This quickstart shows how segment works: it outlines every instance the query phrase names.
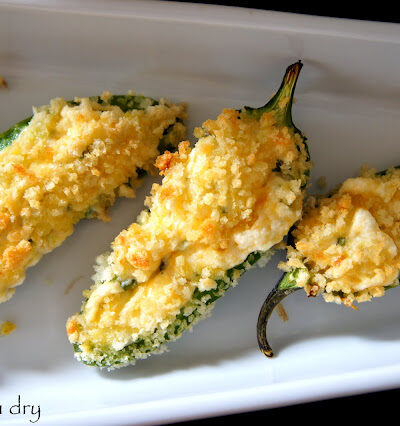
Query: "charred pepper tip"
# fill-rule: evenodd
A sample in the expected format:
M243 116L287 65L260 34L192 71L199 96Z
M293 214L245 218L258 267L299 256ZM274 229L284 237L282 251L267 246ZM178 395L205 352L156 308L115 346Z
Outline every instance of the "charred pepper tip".
M273 311L278 304L287 296L300 288L298 287L280 288L281 284L287 285L289 275L285 273L278 282L278 283L275 287L268 295L261 308L258 319L257 324L257 338L260 351L266 356L270 358L273 357L274 353L271 347L268 342L267 337L267 329L268 321Z

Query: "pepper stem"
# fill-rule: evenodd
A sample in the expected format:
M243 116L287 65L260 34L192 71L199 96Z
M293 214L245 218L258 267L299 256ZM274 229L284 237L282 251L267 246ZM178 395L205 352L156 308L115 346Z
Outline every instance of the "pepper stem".
M286 297L300 288L295 286L293 272L288 272L283 275L274 288L268 295L261 308L257 323L257 336L259 348L264 355L268 357L273 357L274 354L272 349L267 340L267 329L268 321L275 307Z
M257 108L246 106L240 111L243 113L250 114L255 118L259 119L263 114L272 111L274 112L274 116L277 121L289 127L295 127L292 121L292 112L291 112L295 88L300 71L303 66L301 60L291 65L287 68L279 89L275 94L264 106Z
M287 125L293 125L292 118L292 106L295 89L299 74L303 66L302 62L298 61L287 68L280 87L277 92L266 105L266 108L274 110L276 119L280 118L281 121Z

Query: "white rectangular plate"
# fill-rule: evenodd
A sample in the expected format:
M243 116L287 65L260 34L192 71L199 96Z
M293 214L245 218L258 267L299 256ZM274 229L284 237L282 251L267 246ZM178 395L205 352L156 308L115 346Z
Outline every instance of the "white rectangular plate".
M215 117L223 107L261 106L279 85L285 67L300 58L304 63L297 90L294 117L298 127L307 134L314 164L313 179L326 175L329 188L357 172L366 161L380 169L400 163L400 33L398 25L350 21L220 7L147 1L0 1L0 74L9 82L9 91L0 90L0 129L4 129L30 114L31 105L40 105L57 96L71 97L96 94L108 89L117 94L131 89L157 97L164 96L189 103L189 133L205 119ZM35 416L6 414L20 394L22 404L41 405L41 424L149 424L238 412L394 387L400 385L400 291L394 290L385 298L361 305L358 312L318 300L309 300L299 291L285 303L290 319L285 325L276 315L271 320L270 337L278 356L268 360L258 352L255 329L258 311L266 295L280 275L275 266L284 254L276 255L265 269L253 269L217 305L214 315L170 347L170 352L138 363L135 367L107 373L74 362L72 346L68 344L64 328L66 318L80 307L82 290L89 286L95 256L107 250L113 238L136 218L151 182L133 200L118 201L112 210L112 222L83 221L70 239L28 272L26 281L11 301L0 306L0 321L8 319L18 323L18 331L0 340L0 422L25 424ZM66 295L66 289L73 280L78 281Z

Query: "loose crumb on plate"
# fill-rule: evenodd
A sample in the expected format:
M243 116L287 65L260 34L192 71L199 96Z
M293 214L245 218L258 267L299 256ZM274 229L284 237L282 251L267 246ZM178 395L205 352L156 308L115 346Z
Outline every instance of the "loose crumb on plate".
M8 87L8 85L4 78L1 75L0 78L0 87L5 88L3 89L7 89Z
M5 321L1 324L0 331L0 335L2 336L6 336L10 334L15 331L17 327L16 324L13 323L9 321Z

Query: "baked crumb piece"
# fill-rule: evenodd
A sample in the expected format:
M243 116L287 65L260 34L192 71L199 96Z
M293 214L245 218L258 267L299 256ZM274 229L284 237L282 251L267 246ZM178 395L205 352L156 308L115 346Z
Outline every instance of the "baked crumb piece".
M8 85L5 79L1 76L0 77L0 86L5 89L8 89Z
M9 335L16 330L17 326L13 323L9 321L4 321L1 326L0 329L0 334L1 336L5 336Z

